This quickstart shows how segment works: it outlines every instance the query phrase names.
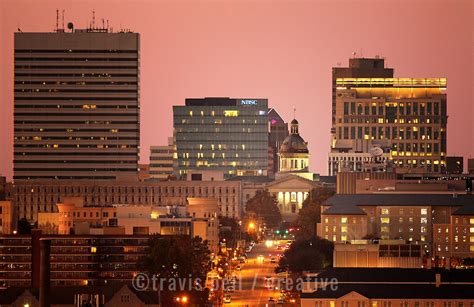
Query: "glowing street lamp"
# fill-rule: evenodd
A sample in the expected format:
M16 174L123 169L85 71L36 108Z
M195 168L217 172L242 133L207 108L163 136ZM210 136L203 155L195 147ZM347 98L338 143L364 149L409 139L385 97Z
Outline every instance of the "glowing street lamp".
M254 222L250 222L248 226L249 230L252 230L252 232L255 228L255 223Z

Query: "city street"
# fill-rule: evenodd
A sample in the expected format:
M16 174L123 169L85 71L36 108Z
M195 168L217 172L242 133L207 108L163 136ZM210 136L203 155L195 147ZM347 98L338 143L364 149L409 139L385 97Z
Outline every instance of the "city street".
M230 294L232 299L231 303L224 304L227 306L276 306L280 291L267 289L264 286L266 276L276 277L274 270L277 264L275 263L270 263L270 258L269 254L275 255L283 252L277 250L276 246L267 247L264 242L255 245L251 252L248 255L247 262L241 265L242 269L234 272L238 279L235 292ZM274 298L274 302L269 302L270 297ZM264 258L263 263L261 257L259 260L259 256L263 256Z

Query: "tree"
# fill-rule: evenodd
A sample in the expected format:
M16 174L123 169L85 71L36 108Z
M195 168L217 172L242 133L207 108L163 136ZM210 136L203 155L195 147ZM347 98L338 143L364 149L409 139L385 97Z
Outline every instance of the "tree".
M18 234L22 234L23 235L27 234L31 234L32 227L30 223L26 218L23 218L18 221Z
M281 221L281 215L277 205L277 202L274 196L266 190L260 190L256 192L255 196L248 200L246 206L246 212L255 214L258 217L263 218L267 226L271 228L277 226Z
M194 297L194 302L204 300L204 291L199 291L204 285L207 273L210 268L210 251L207 245L207 241L203 241L200 237L180 236L162 236L158 234L150 237L148 244L148 250L146 254L138 260L137 265L138 269L147 272L151 275L157 276L159 282L162 282L163 288L161 292L162 298L162 303L166 306L173 304L173 295L177 295L177 291L170 291L170 286L173 281L178 285L175 289L184 291L192 288L192 290L186 292ZM180 289L182 284L184 290Z
M235 219L227 217L219 217L220 226L219 231L219 239L225 239L226 245L227 247L231 247L233 248L237 246L237 241L242 238L241 237L241 230L240 226Z
M293 243L280 260L278 266L275 270L276 272L289 271L292 273L296 273L300 274L304 271L319 271L332 265L333 249L333 242L317 237L310 238L312 239L294 241Z
M309 239L316 236L316 225L321 222L321 204L330 197L334 195L334 191L324 188L318 188L320 187L312 189L309 196L303 201L302 207L294 224L298 230L296 233L296 238L304 240Z

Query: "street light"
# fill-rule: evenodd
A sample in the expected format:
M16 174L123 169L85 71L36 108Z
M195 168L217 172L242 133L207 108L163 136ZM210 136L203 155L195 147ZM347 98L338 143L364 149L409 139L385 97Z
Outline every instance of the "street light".
M254 222L250 222L248 226L249 230L254 230L255 228L255 223Z

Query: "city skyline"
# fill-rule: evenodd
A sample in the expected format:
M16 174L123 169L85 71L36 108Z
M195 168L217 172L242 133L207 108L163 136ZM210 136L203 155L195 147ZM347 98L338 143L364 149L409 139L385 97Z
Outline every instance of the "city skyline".
M274 4L245 2L233 3L204 2L191 9L192 3L185 1L177 3L167 2L140 2L132 16L128 14L133 4L115 5L112 13L108 9L113 1L105 3L76 2L72 4L45 0L39 5L23 1L2 1L0 15L1 43L6 46L1 57L1 107L2 119L0 140L3 154L0 173L12 178L13 70L13 33L19 29L25 32L53 32L56 20L56 9L65 9L65 22L73 22L76 28L86 28L94 10L97 24L101 24L101 18L108 19L113 29L128 28L142 35L141 44L141 163L148 162L149 147L153 145L165 145L168 137L172 135L172 105L184 105L185 98L214 96L268 98L270 107L275 108L288 123L293 117L293 105L297 109L296 116L303 128L303 136L308 143L311 154L311 170L323 174L327 173L326 161L329 147L331 120L331 67L345 66L353 51L359 56L372 57L378 54L387 59L387 66L395 69L395 77L448 77L449 106L448 154L472 157L474 126L469 119L472 115L472 70L466 69L472 62L472 37L467 30L472 21L472 2L459 0L446 7L443 1L410 3L411 10L404 10L406 3L402 2L392 5L384 2L373 5L366 1L329 4L325 1L301 2L291 5L287 2L278 2ZM347 30L347 24L356 23L358 19L368 21L360 25L363 30ZM433 26L433 35L427 35L424 27L410 27L424 22ZM373 14L388 9L398 14ZM398 39L396 46L389 40L390 36ZM338 14L339 18L330 19L331 14ZM413 35L399 35L410 30ZM8 14L21 10L22 15ZM389 26L379 26L385 21ZM468 137L456 137L464 134Z

